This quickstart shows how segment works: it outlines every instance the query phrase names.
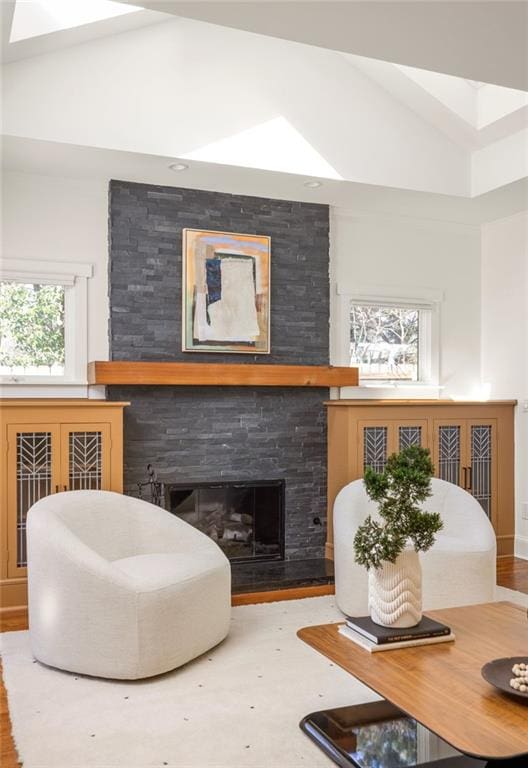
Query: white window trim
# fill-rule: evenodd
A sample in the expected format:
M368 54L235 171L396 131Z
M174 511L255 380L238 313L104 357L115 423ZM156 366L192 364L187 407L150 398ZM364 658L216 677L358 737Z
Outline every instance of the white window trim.
M0 269L0 281L56 285L65 286L65 328L65 370L63 376L15 375L0 376L2 386L13 387L29 385L33 387L47 387L55 385L78 386L87 386L88 327L87 306L87 281L93 274L93 265L84 263L70 262L57 262L8 258L3 260Z
M412 293L397 289L371 286L343 289L337 286L337 319L334 348L335 365L349 366L350 324L350 303L378 304L413 307L420 311L420 327L422 331L419 342L420 378L415 382L397 382L388 380L376 382L360 379L358 387L341 388L340 397L414 397L439 397L441 388L439 383L440 365L440 308L444 297L443 292L424 288Z

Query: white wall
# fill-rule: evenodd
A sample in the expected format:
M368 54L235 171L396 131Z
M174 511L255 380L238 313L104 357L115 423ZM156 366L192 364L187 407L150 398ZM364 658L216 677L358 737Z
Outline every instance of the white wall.
M72 261L94 264L94 275L88 281L88 360L108 360L108 285L107 274L108 252L108 185L106 181L79 180L3 171L2 179L2 253L5 258L56 261Z
M462 225L378 214L336 212L331 230L331 271L332 293L331 326L334 330L339 319L335 291L337 285L341 291L373 286L390 290L395 296L414 294L419 297L428 291L444 293L440 309L440 375L441 397L464 396L474 395L480 383L480 228ZM376 394L376 390L371 389L357 392L356 396L389 396L391 391ZM331 346L333 361L337 362L337 334L332 333ZM436 397L436 392L423 392L424 396ZM401 392L392 392L393 396L402 396Z
M479 381L480 365L479 349L480 341L479 229L469 226L379 214L348 215L338 211L332 218L331 234L332 252L331 267L333 285L337 280L341 287L379 285L407 292L426 288L444 292L446 296L441 308L441 384L445 386L442 395L470 394ZM88 281L88 356L90 360L108 359L108 288L107 275L108 253L108 184L103 180L62 178L9 171L3 173L3 252L6 257L88 262L94 264L94 277ZM330 324L335 328L337 320L334 305Z
M518 399L519 403L516 416L516 553L528 559L528 520L522 519L522 504L528 504L528 410L523 410L523 402L528 403L528 211L520 214L484 225L482 232L482 378L491 384L491 398Z

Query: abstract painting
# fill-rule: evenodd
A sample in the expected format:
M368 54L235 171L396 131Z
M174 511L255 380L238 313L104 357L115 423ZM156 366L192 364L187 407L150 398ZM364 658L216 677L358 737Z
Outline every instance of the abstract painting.
M188 229L183 230L183 351L227 352L257 354L268 354L270 350L270 238L266 236Z

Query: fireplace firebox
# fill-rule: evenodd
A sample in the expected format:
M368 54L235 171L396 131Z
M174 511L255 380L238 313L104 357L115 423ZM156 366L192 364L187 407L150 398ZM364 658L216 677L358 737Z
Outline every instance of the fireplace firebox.
M285 485L284 480L259 481L165 484L165 506L167 510L193 525L216 541L230 560L240 562L284 559L284 501Z

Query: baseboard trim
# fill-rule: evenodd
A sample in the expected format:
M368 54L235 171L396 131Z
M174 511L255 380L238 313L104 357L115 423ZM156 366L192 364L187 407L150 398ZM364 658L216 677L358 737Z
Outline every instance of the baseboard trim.
M232 595L231 603L233 607L237 606L300 599L310 597L322 596L335 594L335 588L333 584L327 584L325 585L320 585L282 589L269 591L246 593Z
M528 537L519 535L516 535L515 540L515 557L523 559L528 560Z

